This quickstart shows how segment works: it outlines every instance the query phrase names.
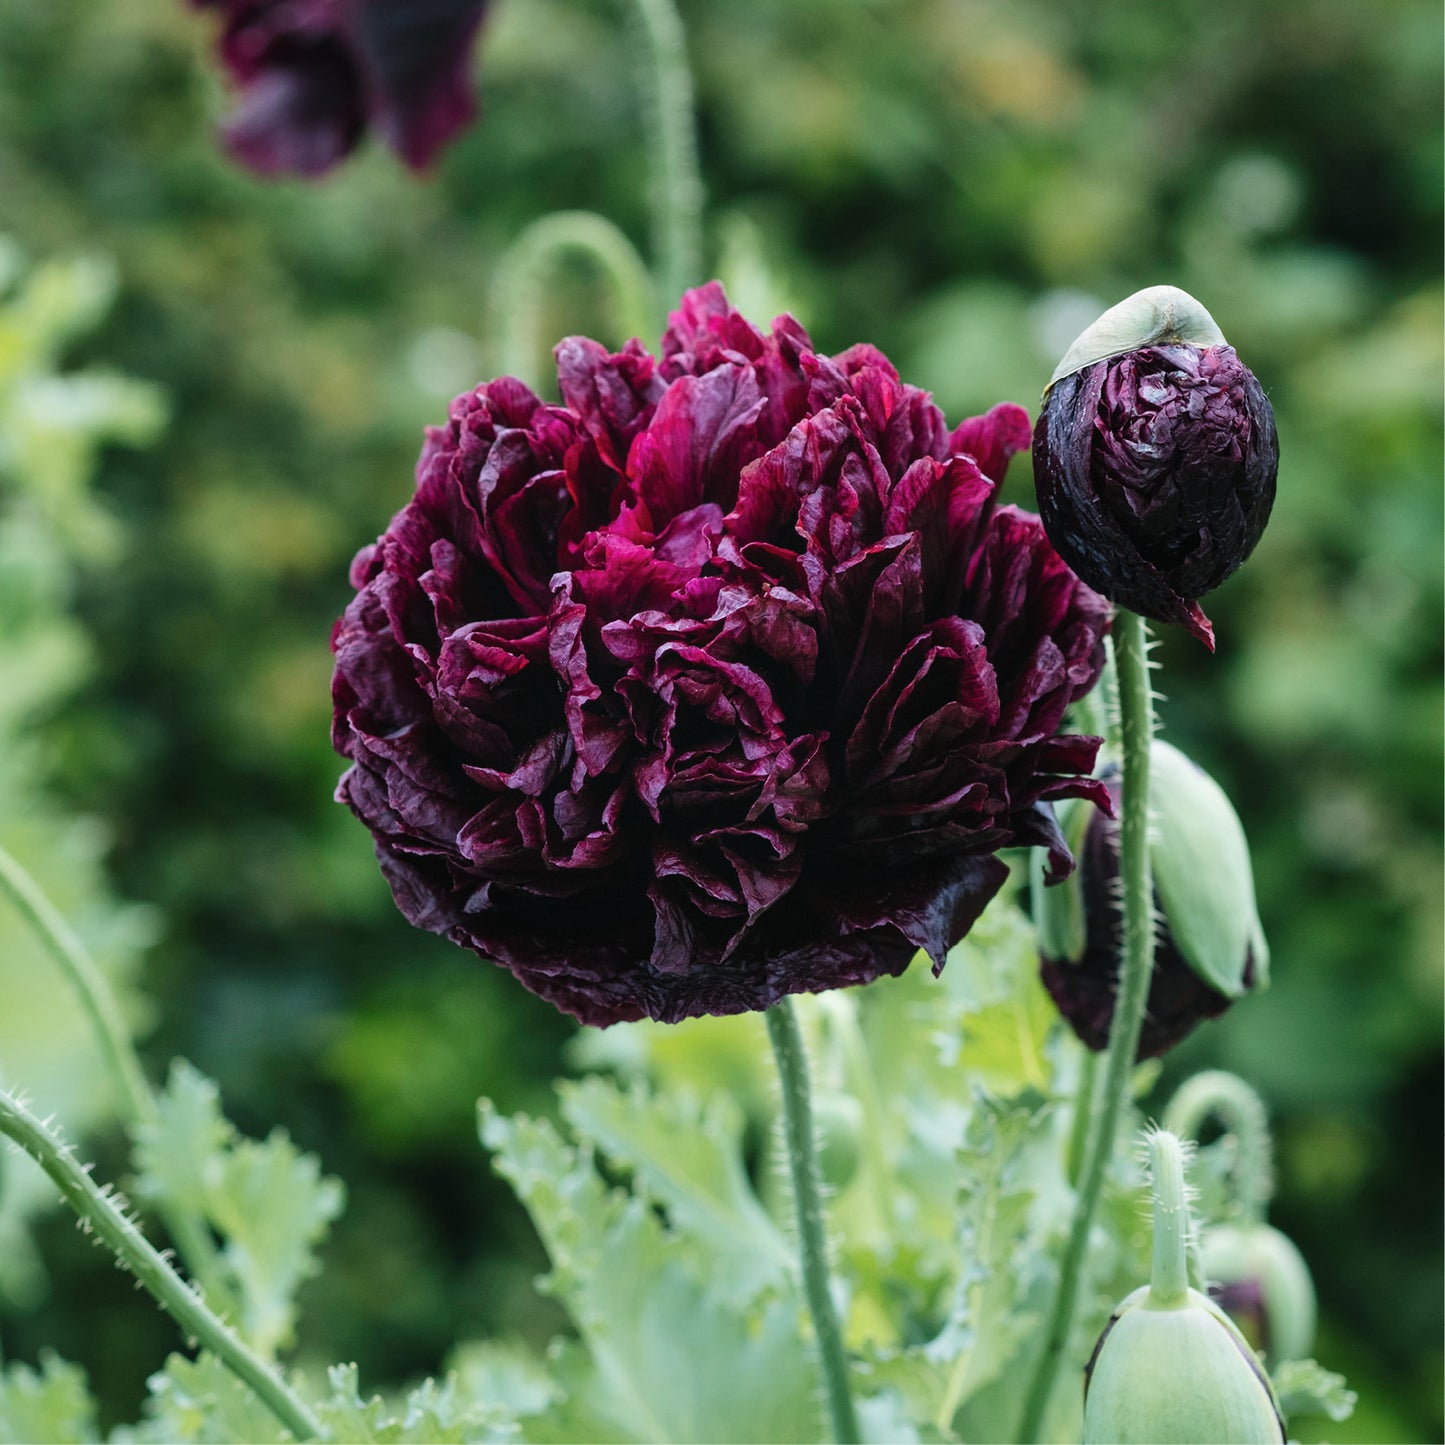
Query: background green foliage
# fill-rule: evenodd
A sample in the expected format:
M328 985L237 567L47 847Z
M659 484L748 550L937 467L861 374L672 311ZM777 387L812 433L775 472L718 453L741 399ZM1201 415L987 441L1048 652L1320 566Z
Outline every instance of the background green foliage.
M558 206L599 209L644 245L647 231L633 48L614 6L583 0L498 0L482 63L486 117L423 183L374 150L319 187L257 182L219 157L209 127L224 98L204 59L209 26L177 0L53 0L0 9L0 226L39 267L4 258L0 333L0 837L37 870L119 974L138 969L153 1003L152 1077L181 1053L222 1083L230 1117L257 1138L279 1123L349 1186L319 1278L302 1290L303 1333L320 1360L357 1359L366 1381L398 1381L433 1368L455 1337L495 1330L541 1347L565 1318L530 1282L546 1262L530 1225L475 1147L473 1099L547 1115L570 1026L498 972L400 924L358 826L331 801L325 630L346 600L345 564L406 498L421 427L498 363L492 277L523 225ZM1276 983L1178 1051L1168 1077L1217 1061L1256 1081L1278 1120L1281 1181L1273 1217L1305 1250L1323 1297L1321 1357L1361 1391L1356 1419L1327 1429L1337 1441L1440 1438L1441 546L1440 11L1423 0L1084 6L1071 0L693 0L683 5L698 76L713 263L757 319L789 305L826 349L871 339L957 418L1006 397L1030 404L1067 340L1106 303L1163 279L1200 295L1272 393L1284 457L1276 516L1252 563L1211 601L1221 649L1213 661L1180 635L1164 641L1167 735L1209 767L1237 802L1250 835ZM63 1219L46 1217L38 1238L52 1281L24 1267L17 1225L0 1248L0 1334L8 1356L37 1360L43 1342L86 1364L109 1418L134 1418L144 1375L175 1341ZM79 1127L105 1115L45 965L4 920L0 1069ZM543 331L608 333L609 316L582 274L557 285ZM673 1035L711 1078L750 1079L711 1032ZM150 448L106 451L95 500L85 494L90 449L106 435ZM172 413L163 435L157 395L94 374L101 367L157 383ZM29 1207L5 1164L0 1232ZM1028 498L1022 460L1008 490Z

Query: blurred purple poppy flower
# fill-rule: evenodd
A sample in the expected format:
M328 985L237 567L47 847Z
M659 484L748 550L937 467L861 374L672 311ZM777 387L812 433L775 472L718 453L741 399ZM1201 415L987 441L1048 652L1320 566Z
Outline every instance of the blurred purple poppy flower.
M556 348L562 405L546 405L515 379L493 381L453 401L448 425L428 432L413 499L352 567L357 595L335 628L334 745L351 762L337 793L373 832L380 864L407 919L507 966L529 988L590 1024L763 1009L790 992L822 990L901 972L922 947L938 966L1007 877L998 849L1042 843L1060 877L1072 865L1049 800L1107 796L1089 774L1099 740L1058 734L1065 707L1096 682L1109 608L1062 564L1035 516L993 502L1008 457L1028 444L1027 414L1005 405L950 432L937 408L867 345L823 357L789 316L765 336L732 310L716 282L685 296L654 358L634 340L616 354L580 337Z
M1176 340L1126 347L1055 377L1040 415L1032 443L1039 509L1052 542L1072 568L1100 593L1148 618L1181 624L1213 650L1213 629L1197 602L1241 567L1263 534L1275 497L1279 453L1273 413L1265 392L1196 301L1176 289L1159 286L1117 305L1079 338L1070 353L1090 357L1120 336L1133 317L1164 333L1186 307L1198 318L1199 334L1218 336L1218 345Z
M476 107L468 81L471 46L487 10L488 0L191 0L194 6L221 10L224 20L217 51L241 94L223 129L228 148L248 167L262 174L295 173L314 177L330 169L353 150L368 127L377 130L410 167L420 168L474 116Z

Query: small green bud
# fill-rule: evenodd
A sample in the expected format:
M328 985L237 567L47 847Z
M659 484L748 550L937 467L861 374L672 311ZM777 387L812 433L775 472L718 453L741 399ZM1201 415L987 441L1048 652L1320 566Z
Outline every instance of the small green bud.
M1154 1261L1150 1284L1131 1293L1110 1318L1085 1371L1084 1445L1274 1445L1285 1440L1284 1428L1269 1380L1241 1333L1217 1305L1187 1284L1186 1249L1191 1227L1180 1140L1163 1130L1149 1136L1154 1214Z
M1216 1016L1243 994L1267 984L1269 955L1257 913L1248 846L1238 817L1221 787L1179 750L1156 738L1151 747L1150 848L1156 907L1163 918L1138 1058L1161 1056L1204 1019ZM1059 824L1079 863L1074 875L1057 886L1045 888L1041 850L1035 850L1031 894L1040 947L1042 980L1074 1031L1088 1047L1101 1051L1107 1043L1116 995L1122 915L1117 883L1119 872L1118 823L1082 800L1074 800L1058 808ZM1109 766L1101 775L1117 809L1122 798L1118 768Z
M1229 1222L1213 1225L1204 1232L1200 1248L1200 1262L1212 1298L1228 1313L1251 1344L1268 1356L1272 1364L1308 1357L1313 1347L1316 1318L1316 1298L1310 1271L1296 1246L1280 1231L1265 1223Z

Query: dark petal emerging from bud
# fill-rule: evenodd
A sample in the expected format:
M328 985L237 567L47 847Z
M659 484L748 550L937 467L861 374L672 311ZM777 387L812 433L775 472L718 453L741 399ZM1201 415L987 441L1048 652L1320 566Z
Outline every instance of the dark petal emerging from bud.
M488 0L192 0L224 14L218 51L240 94L223 130L228 147L244 164L261 174L321 175L350 153L368 128L376 128L409 165L420 168L475 115L468 79L471 45L486 12Z
M1060 378L1049 391L1035 430L1033 448L1037 494L1043 522L1056 549L1086 582L1116 602L1154 620L1181 624L1212 648L1214 634L1197 601L1231 575L1251 553L1267 523L1275 495L1278 449L1272 409L1258 382L1229 346L1176 343L1150 346L1101 360Z
M1204 1232L1200 1247L1200 1262L1212 1298L1228 1313L1252 1345L1265 1353L1272 1363L1306 1358L1313 1347L1316 1322L1316 1298L1310 1271L1298 1249L1286 1235L1264 1222L1230 1222L1211 1225Z
M1152 747L1152 855L1155 877L1154 907L1163 924L1157 931L1154 968L1137 1058L1163 1055L1205 1019L1221 1015L1237 997L1267 982L1268 951L1257 921L1246 843L1234 812L1216 783L1176 750L1157 739ZM1042 981L1078 1037L1095 1052L1106 1048L1115 1005L1123 926L1117 821L1096 812L1086 824L1077 874L1058 890L1034 889L1035 913L1040 935ZM1117 813L1122 796L1118 768L1110 767L1103 778ZM1075 832L1065 819L1066 835Z
M526 986L589 1023L762 1009L791 992L823 990L903 971L920 947L939 965L1008 875L1001 847L1043 845L1059 874L1073 863L1054 823L1053 800L1105 794L1090 774L1099 739L1059 735L1066 706L1092 688L1101 667L1108 605L1066 569L1035 516L995 504L996 480L1027 434L1019 408L1001 407L950 432L936 406L869 346L824 357L790 317L763 334L732 309L715 283L685 296L655 358L634 341L617 354L581 337L558 346L560 406L505 378L454 400L447 425L428 432L414 498L352 568L357 594L335 630L334 745L351 762L339 794L369 828L398 905L409 920L509 967Z

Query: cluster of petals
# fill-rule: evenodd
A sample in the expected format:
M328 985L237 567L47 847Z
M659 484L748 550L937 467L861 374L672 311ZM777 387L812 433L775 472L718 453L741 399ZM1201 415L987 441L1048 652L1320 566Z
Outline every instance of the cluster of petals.
M716 282L685 296L655 358L634 340L616 354L584 337L556 348L561 405L546 404L515 379L493 381L453 401L447 426L428 431L413 499L353 564L354 599L335 628L334 743L350 764L337 794L372 831L382 869L406 918L506 966L530 989L589 1024L762 1009L789 995L897 975L922 948L938 966L1008 876L999 849L1042 844L1059 875L1072 866L1049 800L1107 795L1090 777L1099 739L1060 734L1065 708L1096 682L1110 609L1063 564L1034 515L994 501L1009 456L1030 444L1028 415L1005 404L950 431L939 409L869 345L822 356L790 316L763 334L732 309Z
M193 5L222 12L217 52L240 96L224 127L225 143L236 158L259 174L321 175L349 155L369 129L375 131L413 168L426 166L438 149L474 118L476 107L469 80L470 52L490 0L190 0Z

